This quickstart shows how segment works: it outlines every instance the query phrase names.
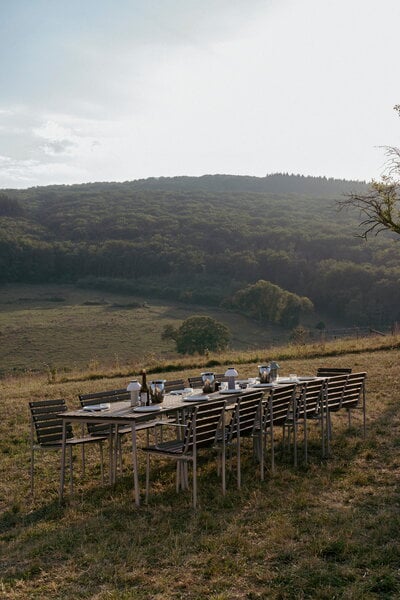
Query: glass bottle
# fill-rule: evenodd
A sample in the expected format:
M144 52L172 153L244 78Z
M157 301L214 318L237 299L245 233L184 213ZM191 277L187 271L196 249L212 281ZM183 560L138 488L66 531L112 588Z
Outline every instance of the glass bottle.
M140 390L140 404L143 406L147 406L150 404L150 400L149 389L147 383L147 377L146 370L142 369L142 380Z

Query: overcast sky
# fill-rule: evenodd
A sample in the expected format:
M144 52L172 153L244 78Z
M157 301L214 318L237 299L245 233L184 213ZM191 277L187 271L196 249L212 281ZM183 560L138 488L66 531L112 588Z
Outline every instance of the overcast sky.
M399 145L400 119L392 107L400 101L398 33L400 21L400 0L0 0L0 188L96 181L122 181L153 176L195 175L218 173L258 175L285 172L369 180L380 176L384 162L383 145Z

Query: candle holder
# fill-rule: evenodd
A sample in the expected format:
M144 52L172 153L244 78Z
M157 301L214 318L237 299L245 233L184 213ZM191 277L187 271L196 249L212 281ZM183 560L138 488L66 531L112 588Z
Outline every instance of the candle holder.
M150 395L152 403L153 404L159 404L163 402L165 390L165 381L167 380L154 380L150 382Z
M132 407L136 407L139 403L141 385L135 378L135 380L131 380L127 387L127 391L131 392L130 393L130 402Z
M215 374L212 372L203 372L205 373L201 373L201 375L203 383L203 391L205 394L212 393L215 391Z
M229 367L225 373L225 377L229 378L228 379L228 389L230 390L234 390L235 388L235 379L238 375L238 374L237 370L233 367Z

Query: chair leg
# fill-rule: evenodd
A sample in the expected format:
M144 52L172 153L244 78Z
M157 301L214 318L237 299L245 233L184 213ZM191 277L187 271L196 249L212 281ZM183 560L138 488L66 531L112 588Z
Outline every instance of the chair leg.
M271 458L271 472L275 472L275 456L274 437L274 428L273 423L271 418L270 432Z
M149 492L150 471L150 456L148 451L146 454L146 486L145 499L145 503L148 504Z
M100 458L101 480L103 486L104 484L104 464L103 449L103 444L101 440L99 443Z
M192 472L193 482L193 508L196 509L197 505L197 460L196 451L194 450L192 462L192 466L193 474Z
M34 449L32 445L31 450L31 454L30 473L30 486L32 498L34 495Z
M238 434L237 441L237 488L241 490L241 450L240 437Z
M69 446L69 456L70 474L70 488L71 496L73 493L73 461L72 446Z

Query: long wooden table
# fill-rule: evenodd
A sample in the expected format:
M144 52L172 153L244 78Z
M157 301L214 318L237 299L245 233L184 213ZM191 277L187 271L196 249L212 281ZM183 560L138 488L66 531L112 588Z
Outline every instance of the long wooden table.
M129 401L111 403L108 408L97 411L82 409L60 413L59 416L62 420L62 441L61 456L59 501L62 502L64 494L65 477L66 439L67 423L73 422L102 424L110 426L110 442L117 443L118 427L122 425L131 425L132 463L134 487L134 496L136 505L140 506L140 494L138 472L137 431L136 426L153 419L158 421L170 413L180 412L205 401L184 401L182 395L167 394L158 411L151 411L139 412L132 408ZM237 389L234 393L224 394L217 392L208 395L210 400L216 400L222 398L232 402L243 393L251 389L243 390Z

